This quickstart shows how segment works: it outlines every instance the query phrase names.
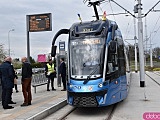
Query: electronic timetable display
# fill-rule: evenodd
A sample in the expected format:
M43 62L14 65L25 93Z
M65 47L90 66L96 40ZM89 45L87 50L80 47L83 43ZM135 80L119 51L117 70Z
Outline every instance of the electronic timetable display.
M29 32L33 32L46 31L52 31L52 26L51 13L48 13L44 14L39 14L31 15L27 15L28 19L28 24Z

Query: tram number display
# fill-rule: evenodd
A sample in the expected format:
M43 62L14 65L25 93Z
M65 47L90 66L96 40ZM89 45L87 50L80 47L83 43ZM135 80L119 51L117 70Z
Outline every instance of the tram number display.
M81 33L85 33L98 32L101 30L101 23L95 23L91 24L89 23L85 23L87 24L82 24L75 26L75 31L77 34Z
M51 20L52 22L51 17L51 13L48 13L44 14L39 14L31 15L27 15L28 17L29 32L33 32L44 31L52 31L52 27Z
M93 28L85 28L84 27L83 32L92 32L93 30Z

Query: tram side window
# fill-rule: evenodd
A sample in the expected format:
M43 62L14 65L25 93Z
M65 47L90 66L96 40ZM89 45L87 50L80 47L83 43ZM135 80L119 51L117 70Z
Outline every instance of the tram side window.
M118 62L117 61L118 59L116 54L112 55L107 55L109 56L108 59L108 67L107 65L108 69L108 74L109 74L117 70L118 70L118 65L117 64Z
M110 79L110 80L114 79L118 77L118 71L117 73L118 67L118 62L117 51L114 53L113 54L110 50L110 46L109 45L108 54L108 61L106 71L106 79Z
M119 45L118 50L118 61L119 67L120 75L125 75L126 71L125 65L126 67L125 62L124 50L124 46L123 45Z

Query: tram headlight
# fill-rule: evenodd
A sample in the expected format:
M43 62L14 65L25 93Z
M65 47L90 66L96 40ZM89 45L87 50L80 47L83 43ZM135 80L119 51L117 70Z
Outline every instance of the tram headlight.
M101 88L103 87L103 84L101 83L97 86Z
M71 84L68 86L71 88L74 86Z
M78 89L81 89L81 86L77 86Z

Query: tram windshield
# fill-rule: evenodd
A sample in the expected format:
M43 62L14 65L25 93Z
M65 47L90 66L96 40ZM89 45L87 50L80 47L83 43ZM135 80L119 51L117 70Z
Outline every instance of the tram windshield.
M88 38L84 39L80 39L72 40L70 42L70 68L71 78L78 79L85 79L90 78L92 79L100 77L102 74L103 73L102 70L103 57L104 47L105 40L102 38Z

